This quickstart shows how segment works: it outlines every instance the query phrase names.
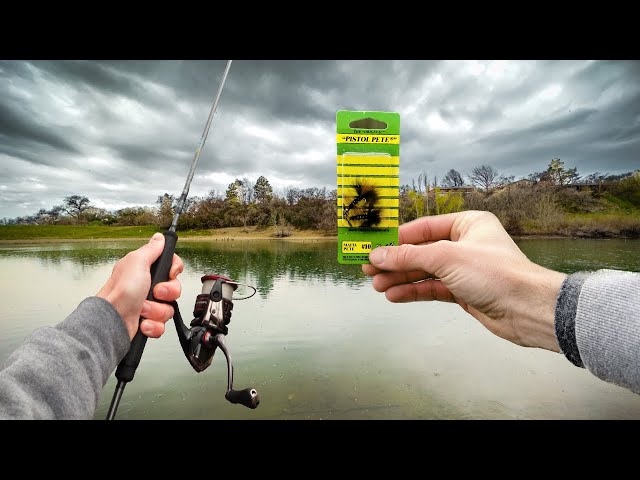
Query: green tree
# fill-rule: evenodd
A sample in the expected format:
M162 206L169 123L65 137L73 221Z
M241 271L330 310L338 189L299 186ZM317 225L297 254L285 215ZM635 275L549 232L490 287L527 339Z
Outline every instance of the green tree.
M564 162L557 158L555 158L550 161L547 172L550 176L554 184L560 186L567 185L576 181L580 178L577 172L577 168L567 169L564 166Z
M253 188L254 192L254 197L257 203L262 204L268 204L273 197L273 190L268 180L264 176L260 176L257 180Z
M462 210L464 203L462 192L448 192L442 193L439 188L435 188L435 196L436 210L438 214L458 212Z
M234 217L242 220L242 225L246 227L252 214L255 210L255 205L252 205L253 193L253 188L249 180L245 178L241 180L236 178L227 188L225 201L228 207L225 213L231 217L230 220Z
M413 189L408 192L408 196L411 201L413 208L415 212L415 218L418 218L424 215L424 199L423 195L419 192Z
M399 225L414 219L414 214L413 203L409 196L409 192L412 191L410 185L404 184L399 187Z
M240 179L236 178L228 187L226 191L226 201L233 203L235 202L246 205L253 202L254 194L254 189L252 183L246 178Z
M238 204L242 203L243 196L243 182L239 179L236 178L228 187L225 194L225 201L231 204Z

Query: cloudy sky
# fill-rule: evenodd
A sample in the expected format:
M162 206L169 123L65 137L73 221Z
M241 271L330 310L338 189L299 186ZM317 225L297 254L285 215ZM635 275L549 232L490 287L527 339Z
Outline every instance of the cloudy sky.
M506 176L522 177L545 170L552 158L560 158L567 168L575 167L582 176L596 172L614 174L640 169L640 61L536 61L308 60L233 60L190 191L190 196L205 196L211 189L223 193L236 177L254 181L263 174L278 193L286 186L335 188L335 115L338 110L399 111L401 120L400 170L402 183L410 184L421 173L441 178L453 167L467 179L474 167L488 164ZM114 210L130 206L152 206L162 193L180 195L226 66L226 60L192 61L52 61L8 61L0 61L0 218L30 215L63 203L67 195L86 195L93 206Z

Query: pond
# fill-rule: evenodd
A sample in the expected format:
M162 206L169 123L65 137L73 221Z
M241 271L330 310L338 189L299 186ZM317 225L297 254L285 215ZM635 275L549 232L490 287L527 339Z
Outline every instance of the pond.
M198 374L188 363L180 347L173 322L168 322L166 333L159 339L149 339L134 380L126 386L117 412L116 419L592 419L640 419L640 396L602 381L567 361L561 354L519 347L491 334L457 305L435 302L392 304L371 287L371 279L362 275L360 266L337 264L335 240L323 241L254 240L250 241L179 241L176 250L185 262L182 297L178 301L186 324L190 322L196 296L202 291L201 276L218 273L258 288L255 296L235 303L226 341L235 366L234 389L256 388L262 400L255 410L226 402L226 360L218 349L209 368ZM37 327L56 324L67 316L84 297L94 295L106 281L116 260L145 242L127 240L97 242L0 244L0 283L3 292L0 310L0 363ZM640 271L640 240L622 240L518 239L519 246L533 261L562 272L608 268ZM116 383L113 374L105 387L95 419L105 419Z

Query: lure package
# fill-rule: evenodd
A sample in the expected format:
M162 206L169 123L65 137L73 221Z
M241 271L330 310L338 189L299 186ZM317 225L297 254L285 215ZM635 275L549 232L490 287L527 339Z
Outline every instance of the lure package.
M399 114L394 112L358 111L349 111L343 110L336 113L337 151L337 215L338 237L338 262L342 264L367 264L369 251L379 246L398 245L399 177L399 161L400 121Z

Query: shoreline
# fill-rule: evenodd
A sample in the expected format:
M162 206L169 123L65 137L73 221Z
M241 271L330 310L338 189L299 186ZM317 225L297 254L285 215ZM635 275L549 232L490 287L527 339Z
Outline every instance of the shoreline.
M113 227L71 226L58 227L54 226L41 228L35 227L9 230L7 234L0 238L0 244L28 244L126 241L141 242L148 241L154 233L163 233L165 230L147 226L128 228ZM337 240L337 234L328 234L324 231L307 229L303 230L290 230L288 236L275 236L282 232L274 227L259 229L252 227L226 227L226 228L203 230L180 230L176 232L180 242L194 242L198 241L211 242L278 240L292 242L306 242L333 241Z
M324 235L308 236L274 237L258 236L191 236L181 237L178 234L178 242L185 242L209 241L218 242L247 241L277 241L300 242L308 242L337 241L338 236L322 236ZM150 237L111 237L89 238L71 238L49 237L50 238L5 239L0 239L0 245L5 244L63 243L102 242L119 241L133 241L137 242L144 241L148 241Z
M301 235L294 235L287 237L282 237L247 235L217 235L187 236L181 237L178 233L178 238L180 242L226 242L249 241L274 241L297 242L305 243L334 242L338 239L338 235L325 235L321 234ZM139 242L148 241L150 237L110 237L88 238L72 238L49 237L45 238L0 239L0 245L7 244L28 244L61 243L104 242L123 241ZM514 240L519 240L542 239L546 240L555 239L571 239L575 240L594 239L599 239L603 240L614 239L638 240L638 237L613 236L580 236L550 235L526 235L510 236Z
M123 227L96 226L9 226L0 229L0 245L23 244L113 242L122 241L141 242L148 241L154 233L160 233L164 231L155 226ZM218 242L273 241L305 243L338 242L338 233L309 229L300 230L292 229L282 229L274 227L259 228L253 226L249 227L227 227L216 229L194 230L180 230L176 232L180 242ZM565 231L544 234L528 233L510 235L513 240L546 239L627 239L632 240L640 238L635 229L609 231L604 230L574 231ZM629 235L621 235L622 231ZM283 233L288 236L278 236Z

